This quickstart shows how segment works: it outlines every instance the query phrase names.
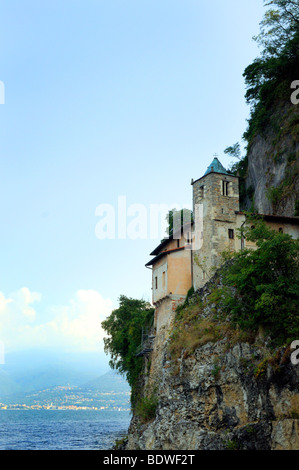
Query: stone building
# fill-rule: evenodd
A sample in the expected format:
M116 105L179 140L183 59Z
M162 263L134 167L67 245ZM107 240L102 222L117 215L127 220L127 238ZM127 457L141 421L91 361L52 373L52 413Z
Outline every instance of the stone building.
M222 260L222 252L227 250L238 251L246 247L254 248L254 244L238 237L238 229L246 224L246 214L240 211L239 200L239 177L229 174L217 158L214 158L204 175L191 183L193 188L193 205L194 223L188 226L184 226L181 230L162 242L151 254L154 258L145 265L152 268L152 300L155 307L155 326L157 331L172 320L176 307L185 300L188 290L193 286L195 290L202 287L213 275L216 269L220 267ZM290 234L294 238L299 238L299 217L286 217L267 215L262 215L267 224L274 229L283 231Z
M216 157L208 168L204 176L191 183L193 187L193 210L195 217L195 246L192 251L193 255L192 259L193 265L193 285L195 289L202 287L213 274L216 269L220 266L221 260L221 253L227 249L238 251L241 247L240 241L236 236L236 230L243 222L242 217L238 215L240 209L239 204L239 179L237 176L229 175L217 158ZM200 225L200 230L196 229Z

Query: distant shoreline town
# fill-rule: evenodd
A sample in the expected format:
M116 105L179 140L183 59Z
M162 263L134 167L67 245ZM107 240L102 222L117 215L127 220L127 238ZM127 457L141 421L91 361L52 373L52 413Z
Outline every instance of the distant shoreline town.
M111 386L112 390L107 391L103 389L93 388L83 388L67 385L69 386L57 386L40 390L36 390L20 395L1 397L0 406L0 410L71 410L110 411L130 411L130 390Z
M11 404L7 405L0 402L0 410L38 410L80 410L101 411L105 410L110 411L130 411L130 408L117 407L105 406L98 407L94 406L90 407L86 406L81 406L71 405L67 406L47 405L37 405L15 404L16 405Z

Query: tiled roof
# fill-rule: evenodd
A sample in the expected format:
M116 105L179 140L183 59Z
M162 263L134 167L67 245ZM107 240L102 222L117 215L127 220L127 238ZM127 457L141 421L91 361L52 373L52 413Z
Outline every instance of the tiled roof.
M153 265L164 256L170 254L174 252L180 251L185 249L185 246L181 247L166 251L164 251L160 253L154 258L148 262L145 266L148 267Z
M214 159L207 169L207 170L204 176L210 173L214 172L224 174L229 174L217 158L215 157Z

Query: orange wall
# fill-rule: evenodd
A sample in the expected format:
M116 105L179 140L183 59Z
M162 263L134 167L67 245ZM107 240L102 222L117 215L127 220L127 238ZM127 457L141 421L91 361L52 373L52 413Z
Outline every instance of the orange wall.
M152 270L152 292L153 304L170 294L177 295L181 295L185 296L192 285L191 266L191 251L186 249L168 253L155 263ZM156 277L157 279L157 289L156 286Z
M191 273L191 250L183 250L181 251L175 252L168 256L168 292L177 295L186 295L192 284Z

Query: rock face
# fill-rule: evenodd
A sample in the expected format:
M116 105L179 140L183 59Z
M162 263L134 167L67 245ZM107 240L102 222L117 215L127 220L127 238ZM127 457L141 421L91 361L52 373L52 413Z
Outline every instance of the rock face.
M290 102L272 110L270 122L264 133L256 135L250 144L248 152L248 170L245 184L247 192L250 196L245 199L245 208L249 210L253 201L255 210L260 213L265 214L288 216L295 216L295 203L298 199L299 189L299 107L294 105Z
M174 376L171 368L164 368L159 391L159 403L155 420L147 424L140 424L135 416L132 421L129 434L128 449L209 450L242 449L250 450L299 449L299 422L298 417L299 397L298 392L299 367L288 363L282 366L280 372L275 375L269 366L263 378L256 378L244 370L244 361L250 361L253 354L258 355L258 349L245 343L236 345L231 351L224 354L225 341L215 344L208 344L195 352L194 357L182 360L178 376ZM219 359L220 372L215 377L215 359Z
M183 350L179 358L173 361L169 353L169 334L172 328L171 323L168 330L164 330L162 336L157 338L154 350L152 354L150 371L144 385L144 394L155 393L158 398L158 403L155 418L147 423L142 422L137 416L132 416L126 449L157 450L221 450L232 449L255 450L299 450L299 365L292 364L289 350L270 351L264 338L260 335L252 341L238 341L233 344L225 337L217 341L211 341L199 347L190 355L186 357ZM212 314L209 306L203 313L206 319ZM208 287L201 289L201 296L207 295Z

